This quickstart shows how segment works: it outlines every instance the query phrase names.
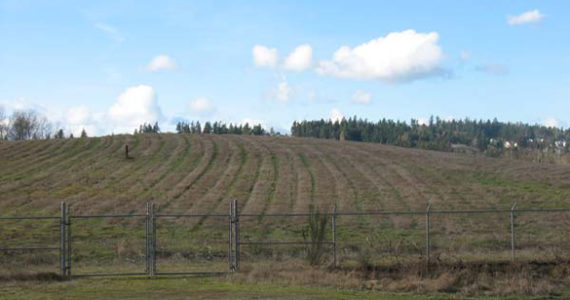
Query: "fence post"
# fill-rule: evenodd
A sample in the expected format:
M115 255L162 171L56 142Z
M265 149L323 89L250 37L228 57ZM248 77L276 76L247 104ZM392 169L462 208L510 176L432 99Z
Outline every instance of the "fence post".
M517 203L517 201L515 201L511 208L510 213L510 217L511 237L511 257L514 262L515 259L515 236L514 219L515 215L514 214Z
M333 248L333 266L336 268L338 266L337 255L337 251L336 232L336 206L335 204L331 217L332 234Z
M70 206L66 205L67 211L67 227L68 225L67 232L67 267L66 265L67 275L68 279L71 280L71 275L72 255L72 222Z
M150 215L150 202L147 201L146 204L145 225L145 273L150 276L150 247L149 245L150 241L149 237Z
M428 203L426 210L426 229L425 227L426 233L426 269L429 269L430 257L430 213L431 203Z
M233 245L232 241L233 237L233 200L229 200L229 206L228 235L228 268L229 272L235 271L234 270L234 265L232 249L233 251Z
M61 212L60 221L60 270L62 278L65 278L66 272L66 234L65 229L66 217L66 206L65 202L61 202L61 206L60 208Z
M238 203L237 199L234 199L233 207L234 211L234 221L235 241L235 258L234 256L235 264L235 272L239 271L239 266L240 262L239 261L240 257L239 230L239 212Z
M151 203L151 225L152 229L151 234L151 270L150 275L152 276L156 275L156 216L155 214L156 212L154 203Z

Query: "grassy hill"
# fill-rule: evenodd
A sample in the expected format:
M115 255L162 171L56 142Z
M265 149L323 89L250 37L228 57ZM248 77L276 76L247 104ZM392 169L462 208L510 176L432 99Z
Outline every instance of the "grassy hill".
M242 213L268 214L282 212L306 212L313 204L328 212L336 204L339 211L401 210L424 210L429 200L435 210L508 209L517 200L519 208L570 207L570 166L539 163L478 155L431 151L363 143L304 138L224 135L142 134L108 136L95 138L12 142L0 142L0 215L58 215L61 200L70 203L73 214L143 213L146 201L156 202L159 213L227 213L229 199L238 198ZM344 216L337 219L338 258L343 272L314 271L304 264L304 245L241 245L242 271L247 280L271 280L357 287L374 278L374 286L383 290L405 291L462 289L503 291L517 281L517 287L508 293L546 293L557 290L569 280L555 275L567 269L559 264L570 250L570 219L567 213L545 214L516 214L517 260L531 262L528 267L515 265L510 269L504 262L510 260L510 226L508 213L475 215L434 215L431 219L431 257L437 266L428 277L424 276L425 224L424 215ZM144 265L144 220L140 219L73 219L73 274L96 272L141 272ZM158 268L163 272L227 270L227 218L166 219L157 220ZM240 219L241 241L302 241L307 218L279 218L263 216ZM0 238L3 247L57 246L59 242L58 220L37 222L3 220ZM22 272L57 271L58 254L57 250L28 253L0 252L1 275ZM325 249L325 266L331 262L331 247ZM125 159L124 147L128 143L131 159ZM371 273L372 266L385 266ZM325 240L332 240L329 230Z
M0 142L0 208L4 214L56 213L60 200L70 203L76 211L84 213L125 212L143 209L145 201L153 201L159 205L161 211L180 212L226 212L228 199L237 198L244 212L259 213L306 211L311 203L328 210L336 203L339 211L388 210L413 210L424 209L428 200L438 209L507 208L516 200L524 208L568 206L570 191L570 166L534 163L517 160L488 158L481 156L409 149L375 144L283 137L263 137L228 135L119 135L96 138L13 142ZM124 159L124 144L129 144L131 159Z

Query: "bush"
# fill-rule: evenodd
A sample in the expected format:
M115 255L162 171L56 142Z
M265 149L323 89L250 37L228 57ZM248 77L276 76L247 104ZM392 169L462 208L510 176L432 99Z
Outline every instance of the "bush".
M308 224L302 232L304 241L309 243L306 244L307 259L311 265L318 265L322 263L323 258L325 251L325 245L324 245L328 220L327 215L322 213L311 205L308 220Z

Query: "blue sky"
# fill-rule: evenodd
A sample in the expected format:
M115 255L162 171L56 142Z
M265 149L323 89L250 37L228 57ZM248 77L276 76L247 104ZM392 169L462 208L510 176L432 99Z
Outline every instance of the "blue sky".
M497 118L503 121L519 121L568 127L570 119L570 3L564 1L226 1L0 1L0 105L8 112L18 109L35 109L47 115L49 119L75 133L86 127L90 135L129 132L141 121L159 120L163 128L172 129L176 120L217 120L240 123L252 119L286 132L293 120L329 118L355 115L373 120L389 118L407 121L411 118L426 119L433 115L449 118Z

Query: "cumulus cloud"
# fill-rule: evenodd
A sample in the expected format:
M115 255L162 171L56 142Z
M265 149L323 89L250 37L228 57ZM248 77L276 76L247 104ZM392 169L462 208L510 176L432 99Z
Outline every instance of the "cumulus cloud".
M103 117L101 114L96 114L92 113L88 107L84 105L72 107L66 110L63 120L65 125L66 131L78 136L80 135L82 130L85 130L88 136L93 136L99 134L104 126Z
M152 86L142 85L130 87L119 96L117 100L110 108L108 112L109 119L114 123L115 132L130 132L143 123L151 123L159 121L163 119L162 113L158 103L156 94Z
M292 93L292 89L289 85L285 79L283 79L278 85L276 90L275 93L275 98L280 101L285 102L289 101L290 98Z
M436 74L441 72L440 65L444 57L441 48L438 43L439 36L437 32L425 33L419 33L413 30L406 30L401 32L395 32L359 45L352 49L347 46L340 47L334 54L332 60L322 61L318 64L316 71L321 74L327 74L342 78L359 79L373 79L388 82L403 82Z
M356 104L369 104L371 99L371 94L367 92L361 90L357 90L353 95L353 102Z
M253 57L254 65L258 67L276 67L278 62L278 56L277 49L273 48L271 49L265 46L261 45L254 45L252 52Z
M151 60L151 62L147 65L146 69L151 72L154 72L166 70L173 70L177 68L176 62L173 59L166 55L159 55L155 57Z
M507 19L507 23L510 25L534 24L538 23L546 16L542 14L541 14L539 10L535 9L535 10L528 11L516 16L508 16Z
M302 71L311 67L312 61L312 48L309 44L305 44L297 47L295 49L284 61L283 66L286 69L296 71Z
M478 65L476 68L477 71L483 72L495 75L505 75L509 73L509 71L508 67L502 64L490 63L492 64L488 64Z
M329 117L332 122L337 122L335 121L341 122L344 117L344 116L340 110L336 108L333 108L330 112Z
M116 28L107 24L101 23L97 23L93 26L97 29L100 30L106 34L112 39L116 41L117 43L121 43L125 40L124 39Z
M212 112L214 108L210 100L206 98L198 98L190 102L190 111L197 113L207 113Z

